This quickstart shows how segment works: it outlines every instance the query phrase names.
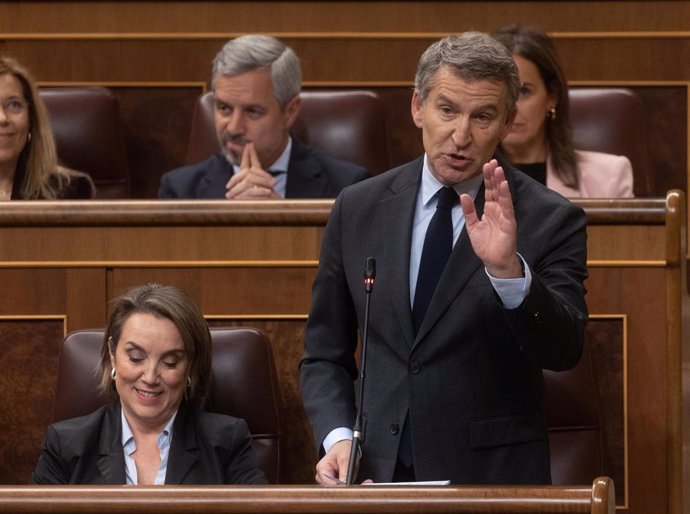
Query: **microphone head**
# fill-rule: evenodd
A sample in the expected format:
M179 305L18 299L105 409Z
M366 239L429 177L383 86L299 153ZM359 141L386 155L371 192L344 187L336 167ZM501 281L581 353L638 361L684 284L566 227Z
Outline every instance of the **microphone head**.
M376 260L372 257L367 257L365 265L364 274L364 278L365 292L369 295L372 291L375 280L376 272Z
M376 262L375 258L371 257L367 257L365 265L364 273L365 279L374 279L376 276Z

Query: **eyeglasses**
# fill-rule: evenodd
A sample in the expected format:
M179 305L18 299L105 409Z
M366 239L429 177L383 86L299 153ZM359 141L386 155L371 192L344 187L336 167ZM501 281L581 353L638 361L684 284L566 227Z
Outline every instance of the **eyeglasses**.
M5 100L0 103L0 106L4 112L8 116L14 116L22 114L27 110L28 106L28 102L20 98L10 98Z

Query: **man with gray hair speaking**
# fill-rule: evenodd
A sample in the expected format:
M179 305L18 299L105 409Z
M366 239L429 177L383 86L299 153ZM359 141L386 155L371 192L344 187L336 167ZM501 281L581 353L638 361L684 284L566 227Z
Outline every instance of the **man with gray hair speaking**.
M368 322L368 345L362 413L363 444L358 478L378 481L447 480L457 484L543 484L551 481L543 392L543 369L562 370L574 367L580 358L587 315L583 283L586 277L586 219L582 209L505 163L495 149L513 124L520 87L517 69L507 49L485 34L473 32L445 38L431 45L419 60L411 102L412 121L421 129L425 153L416 160L343 190L336 200L325 232L305 335L305 350L300 366L302 396L322 458L316 466L316 481L328 485L346 479L356 411L354 385L357 376L356 349L365 318ZM362 269L370 256L376 259L376 283L368 312Z
M215 128L221 152L200 163L180 168L167 173L162 177L159 193L160 198L217 198L238 199L323 198L335 197L344 187L369 177L368 171L360 166L340 160L306 145L289 135L289 130L297 118L300 108L301 70L299 59L292 49L274 37L262 35L245 35L227 42L214 59L212 77Z

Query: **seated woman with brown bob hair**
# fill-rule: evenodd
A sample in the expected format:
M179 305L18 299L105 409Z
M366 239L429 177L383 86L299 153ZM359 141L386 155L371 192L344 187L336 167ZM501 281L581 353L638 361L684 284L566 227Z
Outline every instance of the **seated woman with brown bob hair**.
M95 186L88 175L59 165L54 138L46 109L40 97L35 83L28 70L10 57L0 57L0 200L67 199L88 199L95 195Z
M88 415L50 425L32 481L37 484L210 484L265 484L266 479L252 450L250 434L245 420L202 410L211 375L212 343L208 326L199 309L190 297L175 287L150 284L132 289L117 300L108 322L103 343L99 371L102 389L113 396L114 401Z

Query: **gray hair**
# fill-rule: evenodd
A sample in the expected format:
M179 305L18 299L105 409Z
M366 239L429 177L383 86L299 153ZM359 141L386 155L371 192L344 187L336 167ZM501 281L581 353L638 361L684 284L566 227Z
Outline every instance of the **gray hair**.
M434 43L423 53L418 63L415 79L415 90L423 102L426 98L434 85L435 75L440 68L447 67L458 77L466 81L493 80L505 83L507 91L507 114L511 114L515 109L520 89L520 83L518 71L510 53L505 47L487 34L476 32L466 32L462 34L448 36Z
M300 60L292 49L276 38L265 35L244 35L227 42L214 58L212 72L212 87L215 91L217 76L224 75L233 76L259 69L267 69L270 73L275 97L283 108L300 92L302 78Z

